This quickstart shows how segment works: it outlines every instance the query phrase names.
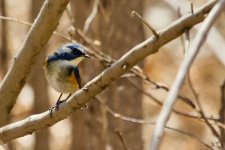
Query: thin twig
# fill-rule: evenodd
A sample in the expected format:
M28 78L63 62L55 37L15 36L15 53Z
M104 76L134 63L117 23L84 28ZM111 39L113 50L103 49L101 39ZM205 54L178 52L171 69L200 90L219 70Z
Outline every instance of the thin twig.
M138 87L132 80L128 78L128 79L130 82L132 86L133 86L138 90L155 102L157 104L160 106L163 106L163 103L151 94L150 93L145 91L141 88ZM201 120L201 116L193 115L182 112L177 110L173 108L172 110L175 114L190 118L199 120L200 118ZM213 121L217 121L219 119L210 118L206 118Z
M120 140L123 145L125 150L130 150L130 149L126 143L122 133L117 129L115 131L117 134Z
M142 23L152 32L156 39L160 38L159 37L159 35L153 28L152 26L151 28L151 26L138 12L134 11L133 12L132 10L131 15L133 18L134 16L138 18L140 20L141 20Z
M122 115L118 113L117 113L109 107L101 100L99 98L95 97L95 99L97 99L105 108L109 113L113 115L113 117L121 119L125 121L136 123L141 124L147 123L151 123L153 122L147 121L143 121L145 120L135 118Z
M190 6L191 14L195 13L194 12L193 3L194 2L190 1Z
M205 123L208 127L212 133L218 140L219 142L220 140L220 144L223 145L223 143L219 134L217 131L211 124L205 116L202 106L200 102L199 97L195 89L194 88L194 87L190 79L189 73L188 72L188 77L187 77L190 88L195 98L197 104L199 108L199 114L200 114L202 119L203 119Z
M93 5L93 9L91 13L87 19L86 20L84 26L83 31L85 34L88 30L91 23L95 17L97 15L98 11L99 0L95 0Z
M14 22L22 24L29 26L33 26L31 25L33 24L25 21L10 17L2 16L0 16L0 19ZM56 31L53 32L53 33L58 36L59 36L64 39L68 41L70 41L70 38L64 35L63 34Z
M185 39L183 34L181 37L180 35L181 44L183 52L184 55L185 53L185 48L186 50L185 45ZM181 11L180 10L180 6L179 8L178 6L177 11L178 18L182 17ZM187 29L185 32L186 34Z
M214 7L205 20L196 37L194 41L195 42L191 48L187 55L182 62L179 70L176 77L173 85L164 104L159 116L156 127L155 128L150 146L150 150L158 150L160 146L160 144L162 140L163 135L165 126L170 116L173 104L177 101L176 100L177 96L180 89L187 73L192 63L200 49L200 48L204 42L211 27L222 11L225 3L225 0L220 0Z
M22 24L30 26L33 24L31 23L17 19L11 17L1 16L0 15L0 19L5 20L16 22Z

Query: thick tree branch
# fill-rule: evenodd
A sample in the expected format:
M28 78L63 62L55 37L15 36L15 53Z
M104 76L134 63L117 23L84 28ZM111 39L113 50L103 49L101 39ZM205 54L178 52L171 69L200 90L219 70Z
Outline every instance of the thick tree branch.
M173 106L176 101L177 96L179 91L192 64L201 47L206 39L207 36L210 29L217 18L222 11L224 7L225 3L225 0L220 0L214 7L207 18L206 19L203 24L195 38L194 41L193 45L188 52L185 57L181 64L174 82L172 87L169 93L161 111L154 131L150 147L151 150L155 150L159 149L163 137L164 129L166 125L166 124L169 119L172 109Z
M23 120L0 128L0 140L3 142L7 142L11 140L25 135L30 134L35 131L48 127L65 118L76 110L81 108L94 97L103 90L116 79L127 72L135 65L143 59L150 54L156 53L160 47L181 35L187 28L189 29L196 24L204 20L205 16L211 9L214 5L216 1L214 1L207 4L203 7L198 10L193 14L190 14L179 19L173 23L165 29L158 32L159 38L157 39L153 37L150 38L131 49L129 52L124 55L117 61L99 75L96 77L81 89L71 96L71 98L65 103L63 103L58 111L53 111L52 117L50 116L48 111L40 114L31 116Z
M26 79L30 72L34 63L35 63L37 58L39 54L57 26L59 20L65 8L69 1L70 0L46 0L37 18L31 28L24 42L22 47L17 56L15 56L14 61L10 68L10 69L3 80L0 85L0 126L5 125L8 115L15 103L16 99L22 88L25 83Z

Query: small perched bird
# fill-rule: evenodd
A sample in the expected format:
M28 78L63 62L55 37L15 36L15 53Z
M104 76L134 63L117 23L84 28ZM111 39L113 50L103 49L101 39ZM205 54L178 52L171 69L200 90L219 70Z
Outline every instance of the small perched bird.
M50 112L52 115L52 111L55 107L57 111L58 109L60 104L68 99L71 95L71 93L73 93L77 90L81 88L81 78L79 73L78 64L85 58L89 58L90 56L86 53L84 49L81 45L73 43L69 43L64 45L46 59L44 63L44 68L46 77L49 84L57 91L61 93L55 105L51 109L50 107ZM69 94L67 98L63 100L60 100L62 95L67 93Z

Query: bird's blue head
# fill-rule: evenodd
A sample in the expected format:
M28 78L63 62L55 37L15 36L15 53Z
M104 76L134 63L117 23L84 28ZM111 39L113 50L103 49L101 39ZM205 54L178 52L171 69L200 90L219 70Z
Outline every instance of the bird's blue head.
M48 57L47 62L49 63L54 61L61 60L71 61L76 60L74 59L81 60L78 63L84 58L86 57L86 58L90 57L86 52L82 46L78 44L72 43L68 43L70 44L66 44L61 47L54 53Z

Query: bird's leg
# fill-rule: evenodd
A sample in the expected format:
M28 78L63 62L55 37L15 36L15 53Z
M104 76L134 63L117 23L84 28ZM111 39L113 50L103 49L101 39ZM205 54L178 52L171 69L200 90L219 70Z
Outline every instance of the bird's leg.
M52 116L52 112L55 107L57 111L59 108L59 104L62 102L60 100L63 94L64 93L61 93L55 105L50 108L49 107L50 115L51 116Z
M56 110L57 110L59 109L59 105L68 99L71 95L71 93L68 95L66 99L62 100L60 100L62 95L62 92L61 94L57 101L55 105Z
M56 105L60 104L60 100L63 94L64 93L61 93L55 105Z
M66 99L60 101L59 103L63 103L64 101L69 100L67 99L71 96L71 92L67 97Z
M60 100L63 94L64 93L61 93L54 107L55 107L57 111L59 109L59 105L63 102Z

